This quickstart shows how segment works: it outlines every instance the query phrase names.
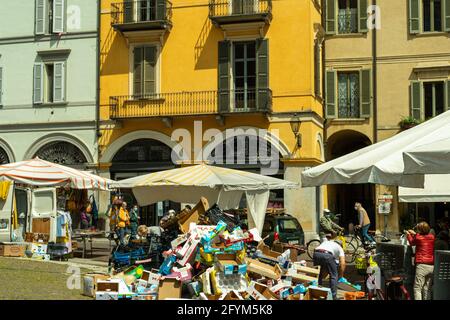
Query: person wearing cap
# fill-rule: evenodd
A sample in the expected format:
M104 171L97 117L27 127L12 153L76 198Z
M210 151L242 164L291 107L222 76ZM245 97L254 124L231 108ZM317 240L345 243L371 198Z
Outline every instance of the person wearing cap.
M331 215L331 211L328 209L324 209L322 217L321 217L319 222L320 228L319 234L322 242L326 240L326 235L329 234L334 238L335 236L344 230L345 229L341 227L332 220Z
M346 266L344 249L343 251L342 244L339 240L335 239L330 241L325 241L318 246L315 250L313 256L313 261L315 266L320 266L320 272L318 282L319 286L322 286L323 280L328 273L330 277L330 287L332 294L334 300L337 300L337 291L338 279L343 278Z

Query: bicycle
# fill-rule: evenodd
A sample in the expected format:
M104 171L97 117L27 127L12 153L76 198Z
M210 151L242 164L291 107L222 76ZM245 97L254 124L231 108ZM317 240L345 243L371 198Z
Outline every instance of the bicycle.
M334 239L340 241L345 254L345 259L346 263L353 263L356 257L356 249L353 244L348 242L343 234L344 233L339 233L337 237ZM313 259L314 252L318 246L322 243L321 241L317 239L313 239L308 242L306 246L306 250L308 255L310 259ZM331 234L326 234L327 238L331 238Z

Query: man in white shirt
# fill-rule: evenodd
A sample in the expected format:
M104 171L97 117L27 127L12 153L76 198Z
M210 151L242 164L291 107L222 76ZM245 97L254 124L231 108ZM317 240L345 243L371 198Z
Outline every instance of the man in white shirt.
M313 261L315 266L320 265L320 271L318 284L321 286L324 279L328 273L330 276L330 286L334 300L338 299L337 298L337 289L338 279L343 277L346 265L345 260L345 255L344 251L340 242L336 240L332 240L330 241L326 241L316 248L313 257Z

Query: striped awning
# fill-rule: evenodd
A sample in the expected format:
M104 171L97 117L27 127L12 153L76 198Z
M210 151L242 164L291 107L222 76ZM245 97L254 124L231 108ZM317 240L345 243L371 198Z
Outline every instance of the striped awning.
M78 170L65 166L53 163L37 158L34 159L13 163L0 166L0 180L12 180L21 183L37 186L68 186L74 189L89 189L108 190L108 184L113 180L106 179L88 172Z
M123 188L150 187L155 186L182 186L220 188L226 191L241 190L260 190L283 189L298 188L299 184L279 179L244 171L225 168L203 164L174 169L157 172L128 179L112 183L110 187Z

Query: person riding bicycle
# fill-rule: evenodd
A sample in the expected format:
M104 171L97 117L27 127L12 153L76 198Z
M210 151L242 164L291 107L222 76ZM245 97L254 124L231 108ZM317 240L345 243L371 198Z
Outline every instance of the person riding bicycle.
M328 239L326 238L327 234L331 234L332 239L333 238L340 233L344 231L344 228L341 227L333 221L333 217L331 211L328 209L324 209L322 217L321 217L319 222L320 226L319 234L322 242Z
M355 209L358 213L358 225L356 225L357 228L361 230L362 236L364 241L368 244L376 244L375 239L370 235L368 233L369 227L370 229L371 222L368 215L366 211L363 207L361 203L357 202L355 202L355 206L354 207Z

